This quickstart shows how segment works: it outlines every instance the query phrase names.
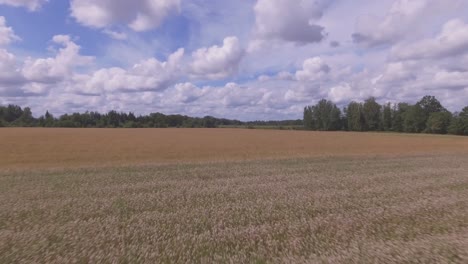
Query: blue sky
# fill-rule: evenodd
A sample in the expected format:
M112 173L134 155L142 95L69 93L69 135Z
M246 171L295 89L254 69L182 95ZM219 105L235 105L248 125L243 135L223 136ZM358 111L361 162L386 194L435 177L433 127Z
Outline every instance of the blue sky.
M31 107L37 116L48 110L56 114L88 111L130 111L142 114L153 112L176 113L198 116L210 115L244 120L301 118L303 107L325 97L343 106L353 100L361 101L373 95L380 103L405 101L411 103L428 94L437 96L448 109L457 111L468 104L468 0L303 0L299 1L281 0L132 0L0 0L0 104L12 103Z

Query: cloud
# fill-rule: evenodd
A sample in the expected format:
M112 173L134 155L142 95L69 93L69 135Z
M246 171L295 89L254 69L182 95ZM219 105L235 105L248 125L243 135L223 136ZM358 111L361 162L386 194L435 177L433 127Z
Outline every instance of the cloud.
M6 50L0 49L0 93L9 96L24 96L48 93L51 89L60 88L62 91L80 95L91 95L96 96L108 93L119 93L153 91L163 91L180 80L182 74L184 50L180 49L170 55L166 62L161 62L154 58L145 59L127 69L117 67L103 68L95 71L91 70L95 57L80 55L81 47L71 40L69 35L57 35L52 38L53 49L58 46L54 57L42 58L27 58L22 65L18 65L16 57Z
M441 58L458 56L468 53L468 24L460 19L454 19L445 23L439 35L431 39L426 39L410 44L400 45L394 48L392 52L392 57L397 60L439 59Z
M123 33L125 32L120 32L114 31L107 29L103 30L103 34L104 33L110 37L117 40L123 40L127 39L127 34Z
M35 96L46 93L51 89L58 88L66 82L72 80L75 74L76 67L90 65L95 59L89 56L83 56L79 54L80 46L74 43L68 35L55 35L52 40L53 43L62 47L56 53L55 57L43 58L27 58L24 62L20 63L14 55L5 50L0 49L0 94L7 96Z
M190 66L190 73L194 78L215 80L220 79L224 79L236 73L238 69L240 61L244 55L244 51L241 47L237 37L226 37L223 42L223 46L218 46L216 45L209 48L201 48L192 53L192 62Z
M390 84L398 84L403 82L412 80L416 79L415 73L417 73L417 67L420 67L416 63L408 62L392 62L387 64L385 69L382 75L377 78L374 82L384 82Z
M305 60L303 63L303 69L296 72L296 76L297 80L302 81L318 81L322 79L328 75L330 71L330 67L319 57L313 57L315 58L310 58Z
M197 87L191 83L179 83L174 86L173 91L173 92L170 97L167 97L172 101L179 103L188 104L186 103L191 103L197 100L201 97L206 94L207 90L208 89L202 89Z
M7 26L5 17L1 16L0 17L0 46L8 45L9 44L15 41L21 40L20 39L18 36L16 36L12 28Z
M13 95L18 93L14 86L20 85L25 81L21 73L20 68L17 63L17 59L14 55L10 53L5 49L0 49L0 94L8 94ZM0 15L0 46L5 46L16 40L19 40L19 37L15 35L12 28L6 26L6 19Z
M320 57L314 57L303 60L302 68L296 71L294 77L289 84L286 92L285 90L284 99L291 104L308 104L316 100L327 97L327 89L333 84L331 67Z
M88 65L93 62L94 58L89 56L83 56L79 54L81 47L72 41L69 35L57 35L52 38L53 43L63 46L58 51L55 57L34 59L30 58L26 59L22 71L22 73L26 79L32 82L45 83L52 83L61 81L71 77L74 73L75 67Z
M21 83L23 82L23 78L17 64L16 58L14 55L3 49L0 49L0 85L3 86L7 86L16 84Z
M353 41L356 43L363 44L369 46L374 46L394 43L400 40L403 34L408 30L411 30L409 26L417 20L419 16L429 4L429 0L398 0L394 2L386 16L382 19L376 16L370 15L359 16L356 23L356 28L355 33L352 34Z
M166 62L161 62L156 59L152 58L144 60L128 69L118 68L120 67L104 68L87 75L80 75L75 78L75 92L83 94L92 94L97 95L106 92L131 92L154 91L159 91L164 90L177 81L181 73L181 61L184 54L184 50L180 49L171 54Z
M212 86L198 87L191 83L180 83L164 91L160 97L156 99L159 107L169 113L184 113L196 116L214 115L219 117L236 118L240 118L246 120L251 120L255 118L266 119L270 119L287 116L295 112L288 109L292 106L284 99L285 89L272 89L272 87L263 87L264 84L255 82L243 85L235 83L230 83L220 86Z
M300 1L280 0L258 0L254 8L256 19L256 25L255 29L257 36L261 39L266 39L279 40L301 44L320 42L326 35L324 27L314 23L322 17L325 10L333 1L321 0L304 0Z
M414 103L425 95L433 95L437 97L451 110L458 110L467 103L462 100L450 100L451 96L455 97L460 96L466 100L466 95L465 91L468 91L468 72L464 71L455 71L445 68L444 63L439 63L435 60L429 62L425 60L415 60L411 61L389 62L381 69L377 70L373 73L367 72L361 75L355 75L352 79L351 84L356 93L361 93L361 97L374 96L384 101L397 101ZM457 63L453 60L452 63Z
M273 76L265 75L261 75L256 79L261 82L275 81L277 80L288 81L292 81L296 80L296 79L295 75L294 75L289 72L286 71L282 71Z
M442 87L453 90L459 90L463 89L468 88L468 72L464 72L454 71L451 72L442 70L444 71L437 72L434 76L433 83L432 83L434 88L436 89L440 89Z
M245 86L241 86L235 83L228 83L219 91L221 91L220 95L222 95L220 99L224 106L228 108L235 108L240 107L253 106L258 105L258 101L262 98L261 93L258 89L253 89L250 87Z
M79 42L67 35L58 35L53 38L47 51L39 49L45 43L28 43L33 40L23 28L24 39L17 44L19 38L4 20L0 17L0 99L2 103L17 102L22 105L61 114L68 112L92 110L105 112L114 109L120 111L177 113L199 116L211 115L248 120L265 119L300 118L304 106L326 97L344 107L350 100L362 100L374 95L380 103L402 101L413 103L426 94L435 94L450 110L458 110L465 106L468 95L468 0L436 0L334 1L316 0L194 1L122 0L70 0L70 12L75 21L120 41L105 41L94 45L96 35L73 31L69 34L82 34ZM27 3L43 3L48 1L0 1L28 8ZM29 16L48 15L52 14L28 14L23 18L15 18L16 23L30 23ZM158 28L164 26L159 32L134 33ZM174 19L167 19L178 12L182 15ZM171 53L165 60L158 56ZM52 25L50 33L60 29ZM44 9L45 12L68 11ZM32 23L31 30L41 30ZM374 15L356 17L361 13ZM352 32L356 43L350 41ZM24 48L33 47L30 53ZM38 10L38 5L29 10Z
M70 6L71 12L71 16L75 18L80 24L90 27L97 28L106 28L118 25L125 25L137 32L147 31L158 27L170 14L179 12L180 8L180 0L135 0L131 1L125 0L102 0L98 1L92 0L72 0Z
M30 11L36 11L41 8L41 6L48 2L48 0L0 0L0 4L9 5L9 6L18 7L24 7L28 9Z
M340 103L347 102L354 99L357 93L358 94L360 92L356 93L355 89L348 83L342 83L338 85L331 88L330 89L328 93L328 98L332 101L339 104Z
M421 30L426 31L431 28L434 22L444 18L448 16L452 16L467 6L466 1L462 0L395 0L385 16L381 17L374 15L363 15L358 17L356 21L355 31L352 35L353 42L369 47L373 47L383 45L391 45L399 42L410 36L410 38L419 34Z

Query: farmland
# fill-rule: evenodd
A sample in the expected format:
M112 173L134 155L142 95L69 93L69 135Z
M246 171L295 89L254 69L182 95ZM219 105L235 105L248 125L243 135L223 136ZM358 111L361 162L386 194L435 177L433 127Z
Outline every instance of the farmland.
M466 263L468 257L468 139L463 137L369 133L329 133L294 131L220 129L0 129L0 262L94 263L98 262L123 263L264 262L291 263L315 262L336 263Z
M74 129L12 128L10 129L0 129L0 149L5 150L0 152L0 167L5 168L37 168L116 165L126 165L164 163L202 162L304 157L351 156L361 155L380 156L452 153L468 153L468 138L453 136L412 135L406 134L296 131L228 129Z

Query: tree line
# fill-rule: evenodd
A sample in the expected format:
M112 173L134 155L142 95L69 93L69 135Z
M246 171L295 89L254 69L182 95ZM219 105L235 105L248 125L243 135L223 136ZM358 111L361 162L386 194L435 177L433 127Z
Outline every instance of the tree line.
M362 102L358 102L352 101L342 110L336 106L333 102L323 99L316 104L304 107L304 126L306 130L329 131L388 131L410 133L424 133L441 134L468 135L468 106L464 108L461 112L452 113L445 108L434 96L425 96L415 104L401 103L380 105L373 96Z
M136 116L133 112L126 113L124 112L110 111L104 114L93 112L66 114L56 117L47 111L46 113L38 118L35 118L30 108L26 107L23 109L19 106L11 104L7 106L0 106L0 127L54 127L77 128L166 128L170 127L193 128L212 128L224 126L229 127L239 127L243 126L247 127L260 126L302 126L302 120L266 121L259 121L241 122L243 121L206 116L202 118L198 117L191 117L183 115L167 115L160 113L152 113L148 115L142 115Z

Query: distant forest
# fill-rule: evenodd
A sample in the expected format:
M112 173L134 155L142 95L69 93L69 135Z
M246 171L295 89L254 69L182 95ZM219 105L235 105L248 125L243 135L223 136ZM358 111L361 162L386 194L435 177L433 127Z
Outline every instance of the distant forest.
M394 104L388 103L384 105L377 103L375 98L371 97L363 102L351 102L342 110L336 106L333 102L323 99L315 105L305 107L304 112L304 127L309 130L326 131L386 131L412 133L448 134L459 135L468 135L468 106L464 108L461 112L452 113L445 108L434 96L425 96L420 101L415 104L401 103Z
M56 117L48 112L38 118L34 117L29 107L23 108L16 105L0 106L0 127L54 127L77 128L166 128L170 127L193 128L237 127L254 128L300 129L320 131L382 131L412 133L420 133L468 135L468 105L461 112L451 113L433 96L425 96L415 104L401 103L380 105L373 96L362 102L351 102L342 110L332 102L324 99L320 100L317 104L305 107L303 120L265 121L256 121L246 122L208 116L201 118L182 115L165 115L161 113L152 113L148 115L142 115L136 116L133 112L128 113L113 111L104 114L93 112L66 114Z
M148 115L141 115L137 116L131 112L128 113L113 111L103 114L96 112L91 112L67 114L55 117L46 110L46 113L38 118L34 117L29 106L23 109L19 106L15 105L10 105L6 106L0 106L0 127L52 127L75 128L169 128L169 127L192 128L240 127L253 128L261 127L280 128L303 128L303 120L267 121L255 121L245 122L208 116L201 118L182 115L167 115L160 113L152 113Z

